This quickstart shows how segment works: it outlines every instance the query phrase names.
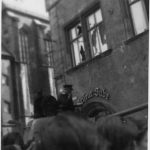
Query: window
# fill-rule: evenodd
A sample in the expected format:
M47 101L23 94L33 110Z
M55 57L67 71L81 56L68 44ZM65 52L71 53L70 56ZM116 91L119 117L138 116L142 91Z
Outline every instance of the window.
M50 94L55 97L56 97L56 90L54 78L54 70L53 66L54 68L53 54L53 50L52 43L53 43L57 42L53 40L51 36L51 32L49 30L45 35L44 39L45 47L45 53L47 57L45 58L47 58L46 63L48 66L49 83L50 93Z
M6 85L9 86L10 85L11 71L11 65L10 61L6 59L2 59L2 70L1 83L2 85Z
M48 69L49 79L50 93L52 96L56 97L56 90L54 78L54 68L49 67Z
M74 26L74 27L70 29L69 34L70 32L70 42L72 55L74 56L73 59L74 64L77 65L86 60L85 50L84 46L84 42L82 30L82 26L80 22L79 23Z
M102 14L100 9L99 9L87 17L88 31L88 32L90 43L91 50L92 56L100 55L98 54L102 53L108 49L107 43L106 40L106 35L104 31L105 31L104 28L103 20L102 18Z
M20 73L21 77L21 81L22 91L23 100L25 115L31 115L33 112L33 107L31 101L30 89L29 82L29 78L28 73L29 75L28 65L26 64L21 64L21 75ZM29 118L25 118L26 123L30 120Z
M73 65L76 66L86 61L90 58L92 58L98 55L99 55L107 50L108 50L107 40L105 31L103 19L101 10L99 7L99 5L96 5L96 7L92 8L92 11L90 10L86 12L87 13L81 13L81 14L80 18L76 18L78 19L73 22L73 26L71 23L68 27L66 27L69 39L69 51L71 51L72 61L73 61Z
M29 53L28 55L29 51L29 44L28 37L27 33L21 30L20 32L19 30L19 43L20 57L20 61L23 63L28 63L29 61Z
M148 0L128 0L130 9L131 16L134 30L135 35L139 34L143 32L148 29L148 20L147 13L145 5L145 2Z
M50 46L52 46L50 41L48 40L44 40L45 42L45 47L48 60L48 66L52 67L53 65L53 54L52 47Z
M2 74L2 80L1 78L2 85L9 85L9 79L8 75L4 74Z
M6 113L9 113L10 115L11 111L11 107L10 102L9 102L5 100L4 101L3 111Z

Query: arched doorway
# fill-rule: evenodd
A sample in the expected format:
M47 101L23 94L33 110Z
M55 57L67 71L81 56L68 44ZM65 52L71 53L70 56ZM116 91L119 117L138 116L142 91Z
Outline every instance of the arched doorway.
M114 113L116 112L116 111L113 105L107 100L103 99L100 97L95 97L91 99L90 99L83 104L82 109L82 114L86 117L92 119L94 121L98 119L99 117Z

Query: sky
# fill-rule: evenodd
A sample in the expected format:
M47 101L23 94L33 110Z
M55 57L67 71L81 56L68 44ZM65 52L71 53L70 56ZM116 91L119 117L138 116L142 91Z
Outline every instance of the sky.
M27 11L35 13L40 14L43 16L44 14L44 16L48 16L48 13L46 11L45 4L45 0L2 0L4 3L8 5L17 9L21 9Z

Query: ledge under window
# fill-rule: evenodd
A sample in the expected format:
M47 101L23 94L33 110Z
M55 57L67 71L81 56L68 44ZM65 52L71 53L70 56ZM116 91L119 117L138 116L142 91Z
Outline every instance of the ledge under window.
M86 65L91 63L92 62L96 60L107 56L111 54L112 53L112 49L108 49L108 50L102 53L101 54L94 57L84 62L83 62L80 64L69 69L64 72L69 73L70 73Z
M125 44L129 44L130 42L134 41L139 38L148 33L150 31L148 30L145 31L139 34L132 37L124 42Z

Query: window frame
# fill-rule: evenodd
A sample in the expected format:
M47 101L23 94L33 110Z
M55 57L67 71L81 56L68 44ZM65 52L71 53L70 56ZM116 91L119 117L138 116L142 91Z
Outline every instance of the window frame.
M73 60L74 67L75 66L77 66L85 62L87 60L83 61L82 61L80 57L79 60L80 60L78 64L76 64L76 60L74 51L72 47L74 42L77 42L78 48L79 50L79 41L77 41L81 38L83 38L83 41L84 49L86 49L85 46L85 40L83 30L82 22L81 21L83 20L78 21L80 22L76 22L76 25L75 23L73 27L72 25L72 28L71 27L69 31L68 29L69 43L71 52ZM82 24L81 25L82 34L78 35L77 36L77 37L73 39L69 38L72 36L70 34L71 30L72 29L76 27L78 24ZM85 55L86 57L86 53L85 51Z
M128 9L129 13L130 23L131 21L131 26L133 34L133 36L136 36L144 32L149 29L148 23L149 25L148 20L148 14L147 13L148 9L147 11L145 4L146 6L145 0L134 0L133 2L129 2L129 0L126 0L127 2ZM144 31L140 33L136 33L136 29L134 25L134 21L132 16L131 7L133 5L137 3L138 2L140 1L144 4L141 5L145 5L141 7L144 7L144 12L143 12L146 18L147 25L147 29Z
M4 113L11 114L12 113L11 108L11 102L7 101L8 100L3 100L3 106L4 108L3 109ZM6 108L6 106L7 106L7 107ZM7 109L7 110L6 111L6 109Z
M44 44L47 58L47 66L52 67L54 66L53 53L52 46L52 42L49 40L48 39L44 39Z
M9 81L10 83L9 79L10 81L9 76L10 75L3 73L2 74L1 81L2 85L10 86L8 85L10 85ZM3 81L4 81L4 82L3 83Z
M24 64L29 64L29 37L27 32L22 29L20 29L19 32L19 48L20 58L20 62Z
M88 8L84 9L81 13L76 16L68 23L64 25L65 37L66 42L67 52L70 56L71 60L71 63L72 67L76 67L90 60L95 58L97 56L102 54L106 51L109 50L108 41L107 39L107 46L108 46L107 50L104 51L98 54L99 55L92 56L92 50L90 45L89 32L87 21L87 19L91 14L96 12L96 11L100 9L101 11L102 18L102 22L100 22L92 27L90 30L102 25L101 24L105 25L104 24L104 19L102 10L100 4L100 2L97 2L92 5L91 7L91 4ZM72 52L73 50L71 49L70 34L71 29L75 27L78 23L81 23L82 28L82 32L83 36L82 36L84 41L84 45L86 60L76 65L74 52ZM107 35L105 31L106 36L107 38Z
M109 49L107 46L107 50L103 51L101 50L103 49L100 49L98 54L94 55L91 53L94 53L93 49L91 49L91 47L89 35L90 31L91 31L97 28L102 28L102 26L106 27L104 25L104 19L101 7L97 5L98 6L96 6L83 17L86 19L84 19L86 26L86 37L88 37L87 40L89 44L90 50L89 48L90 53L89 51L90 55L90 58L93 58L99 55L101 55L106 51ZM92 28L88 29L88 21L87 20L89 16L90 18L90 15L95 14L98 10L101 10L102 20L102 21L94 25ZM101 34L99 30L99 33L101 39ZM100 39L99 40L99 47L100 45ZM94 16L95 21L96 20L95 15ZM107 41L107 45L108 47L108 39ZM105 32L105 28L104 29ZM106 35L106 32L105 33ZM106 36L107 38L107 35Z

